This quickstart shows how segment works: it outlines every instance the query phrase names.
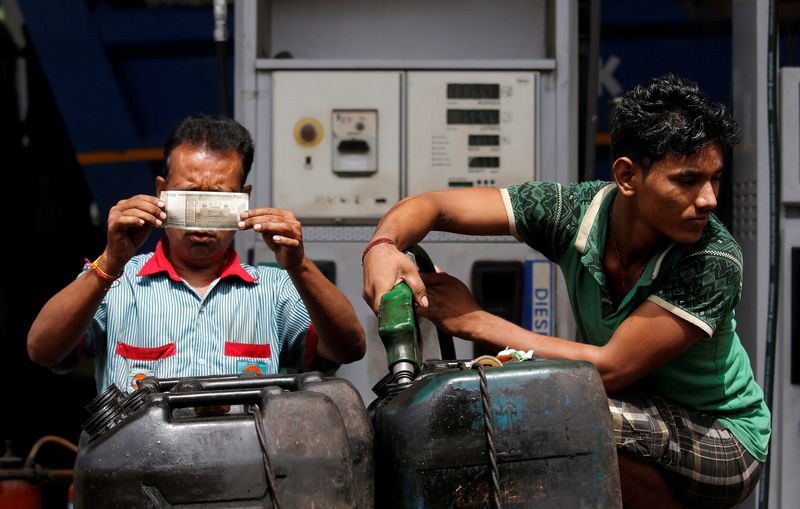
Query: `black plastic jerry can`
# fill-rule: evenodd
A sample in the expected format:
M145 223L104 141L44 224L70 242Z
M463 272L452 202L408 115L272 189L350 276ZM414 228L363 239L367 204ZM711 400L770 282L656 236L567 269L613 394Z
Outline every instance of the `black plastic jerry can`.
M350 382L312 372L298 375L228 376L179 379L144 379L139 390L128 396L112 386L87 407L94 413L84 427L89 440L80 449L75 468L75 508L159 507L224 508L274 507L289 508L372 508L374 497L373 433L362 400Z

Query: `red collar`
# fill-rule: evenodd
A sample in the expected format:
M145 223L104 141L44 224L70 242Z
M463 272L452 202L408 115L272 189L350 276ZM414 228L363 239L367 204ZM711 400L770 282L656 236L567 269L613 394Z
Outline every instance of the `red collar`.
M162 272L166 272L171 279L178 282L182 280L166 256L164 246L167 237L162 237L157 244L154 253L138 272L137 276L150 276ZM256 281L256 278L249 274L240 263L238 255L234 249L230 247L227 254L225 263L220 274L220 279L235 276L246 282L251 283Z

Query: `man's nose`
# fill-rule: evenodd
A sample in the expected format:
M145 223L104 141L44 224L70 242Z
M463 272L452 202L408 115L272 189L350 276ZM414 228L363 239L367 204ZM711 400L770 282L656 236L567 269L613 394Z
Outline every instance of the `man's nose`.
M712 210L716 208L717 204L717 189L713 182L709 181L703 185L698 194L696 201L696 208L703 210Z

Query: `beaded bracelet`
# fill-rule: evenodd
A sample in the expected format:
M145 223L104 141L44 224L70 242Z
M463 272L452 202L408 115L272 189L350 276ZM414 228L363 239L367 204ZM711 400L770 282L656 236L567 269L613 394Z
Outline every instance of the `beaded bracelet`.
M395 241L386 237L381 237L371 241L365 248L362 254L361 258L362 264L366 255L369 251L371 249L376 245L385 243L397 247Z
M91 270L102 280L108 283L112 283L106 290L106 292L109 288L113 287L113 283L119 279L122 275L122 273L115 275L111 275L105 272L98 264L100 257L98 257L94 262L90 262L88 258L84 260Z

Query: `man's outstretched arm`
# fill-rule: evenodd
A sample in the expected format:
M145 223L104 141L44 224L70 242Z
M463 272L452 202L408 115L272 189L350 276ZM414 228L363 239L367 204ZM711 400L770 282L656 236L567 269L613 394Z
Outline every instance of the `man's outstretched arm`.
M522 350L534 350L537 355L547 358L589 361L597 367L607 392L612 393L622 390L652 371L682 353L706 335L700 328L650 301L645 301L627 318L620 324L607 344L602 347L535 333L483 310L477 305L467 287L454 277L444 273L422 275L427 284L430 306L420 312L445 331L460 338L483 344L499 351L507 347Z
M414 264L401 252L418 243L431 231L442 231L472 235L504 235L509 233L509 223L500 190L495 188L472 188L424 193L409 197L395 204L379 222L363 260L363 272L364 278L363 297L369 306L377 313L381 297L400 281L405 281L412 290L416 302L424 308L427 304L425 287ZM380 239L386 239L392 242L374 243Z

